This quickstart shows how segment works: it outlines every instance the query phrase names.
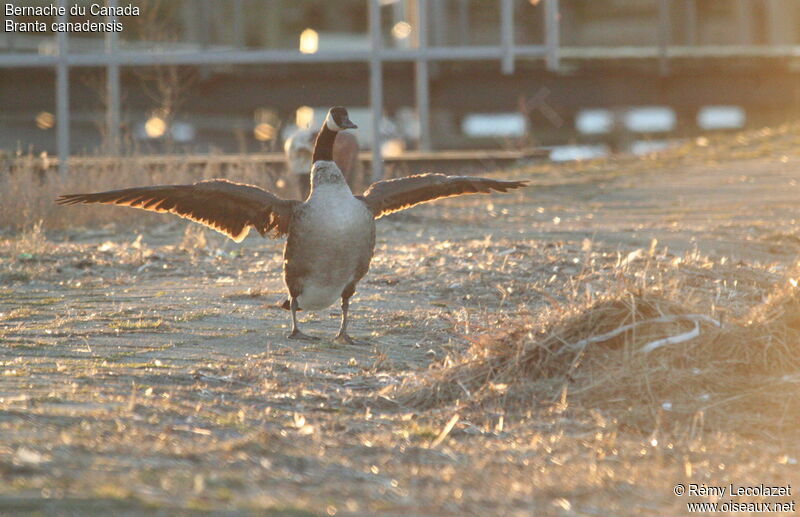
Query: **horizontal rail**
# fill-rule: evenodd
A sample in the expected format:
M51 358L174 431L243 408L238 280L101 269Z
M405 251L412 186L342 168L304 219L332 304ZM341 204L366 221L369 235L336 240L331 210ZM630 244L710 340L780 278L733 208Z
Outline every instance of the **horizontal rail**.
M725 58L748 57L778 58L783 57L800 57L800 45L762 46L734 45L714 45L686 46L672 45L665 48L666 56L670 58ZM559 47L560 58L575 59L653 59L661 57L662 51L656 46L621 46L617 47Z
M275 152L271 153L200 155L150 155L131 157L87 156L71 156L69 166L78 173L81 167L116 165L125 162L131 162L145 167L178 165L201 166L234 165L282 165L287 162L284 153ZM467 161L481 160L486 161L512 161L548 157L549 150L540 148L529 148L518 150L457 150L435 151L407 151L400 155L382 157L386 164L400 163ZM13 168L32 166L42 169L57 167L58 157L24 157L9 160ZM359 160L369 163L372 158L371 152L359 152Z
M181 65L282 64L356 62L369 62L374 56L369 50L360 51L322 52L307 54L292 50L222 50L218 51L181 51L137 52L121 51L115 54L103 53L69 53L62 59L70 66L106 66L110 64L129 66ZM380 61L391 62L415 61L419 59L432 60L466 60L499 59L504 55L503 46L482 46L460 47L450 47L430 47L423 49L382 49L377 54ZM58 55L22 54L0 54L0 67L52 67L59 63L61 59ZM545 57L545 48L541 45L513 46L513 55L521 57Z
M64 58L68 65L90 67L114 64L122 66L268 64L336 63L347 62L369 62L372 56L371 51L321 52L305 54L292 50L250 50L188 51L182 50L161 52L123 51L116 54L100 53L71 53ZM402 62L420 60L478 60L501 59L508 50L501 46L449 46L445 47L428 47L424 49L383 49L378 54L379 60L387 62ZM732 45L673 46L666 47L667 56L671 58L800 57L800 45L760 46ZM655 59L661 56L658 46L621 46L617 47L559 47L559 58L572 59ZM59 63L59 55L11 54L0 53L0 68L23 67L53 67ZM523 45L511 47L514 57L546 58L546 48L542 45Z

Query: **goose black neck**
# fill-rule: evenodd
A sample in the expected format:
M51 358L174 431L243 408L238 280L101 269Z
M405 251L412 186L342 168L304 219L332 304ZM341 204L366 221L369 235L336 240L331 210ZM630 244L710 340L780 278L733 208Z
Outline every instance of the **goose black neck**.
M336 136L336 132L328 128L327 123L323 123L322 127L316 139L312 158L312 164L320 160L333 161L333 146Z

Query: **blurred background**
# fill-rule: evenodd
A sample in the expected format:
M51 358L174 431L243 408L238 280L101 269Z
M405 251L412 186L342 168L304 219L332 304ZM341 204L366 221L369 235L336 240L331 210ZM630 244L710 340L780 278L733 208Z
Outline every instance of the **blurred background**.
M285 139L298 127L317 126L329 105L346 105L359 128L359 141L372 159L441 150L529 150L528 155L563 160L591 158L617 152L644 154L708 133L795 121L800 110L800 3L782 0L328 0L110 0L99 5L138 6L139 16L118 16L125 29L118 33L3 32L0 36L0 154L61 155L280 153ZM6 15L6 21L53 23L54 18ZM67 22L112 21L113 16L68 16ZM93 2L60 0L62 6L91 6ZM44 6L52 2L16 1L15 6Z

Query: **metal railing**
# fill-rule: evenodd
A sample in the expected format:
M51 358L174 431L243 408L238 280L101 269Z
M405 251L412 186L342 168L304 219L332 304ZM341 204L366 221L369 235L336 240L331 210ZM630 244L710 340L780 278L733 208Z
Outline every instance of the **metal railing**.
M370 49L330 52L302 53L298 50L205 50L148 52L119 50L117 33L106 33L106 48L104 53L70 53L67 33L57 33L57 53L53 55L27 54L0 54L0 68L25 67L54 67L56 71L56 134L59 171L65 175L69 166L70 132L69 72L72 67L105 67L107 92L106 125L110 153L118 153L120 138L120 67L176 65L333 63L338 62L366 62L370 69L370 104L372 116L372 175L375 180L382 178L383 172L379 130L383 107L383 64L389 62L414 62L416 75L415 80L416 105L420 124L420 150L430 150L430 103L428 66L431 61L447 61L499 59L504 73L513 74L515 57L545 58L549 68L558 69L558 0L545 0L545 45L514 45L514 13L513 0L500 0L500 20L501 46L442 46L432 47L428 45L428 0L417 0L418 26L416 48L406 49L384 48L382 44L381 13L381 0L366 0L369 4L368 26L370 41ZM58 5L68 9L68 0L59 0ZM110 6L116 7L119 0L108 0ZM115 17L109 16L107 22L116 22Z
M503 74L514 74L516 58L544 59L548 70L558 70L562 59L656 59L661 74L669 73L670 58L800 57L800 46L788 44L755 45L747 43L727 46L717 45L697 46L696 0L686 0L688 7L684 13L689 41L682 46L670 41L673 22L670 13L671 0L657 0L658 39L656 45L615 47L563 47L560 42L559 0L543 0L544 45L515 45L515 17L514 0L498 0L500 41L498 45L470 46L429 46L430 29L428 15L432 2L428 0L413 0L417 17L416 39L412 48L384 48L381 23L382 0L363 0L368 2L368 21L369 47L362 50L330 51L303 53L298 50L261 49L136 51L120 51L117 33L106 33L105 52L70 53L68 34L57 34L57 52L51 55L16 53L0 54L0 68L27 67L48 67L56 69L56 134L59 169L62 174L68 170L70 131L69 77L71 67L106 67L107 104L105 120L109 154L119 152L120 132L120 67L172 65L197 66L208 65L283 64L361 62L369 66L369 92L371 113L372 171L374 179L380 179L383 174L379 129L384 103L383 64L395 62L414 63L415 75L414 86L417 112L420 124L419 149L424 152L431 149L429 63L440 61L499 60ZM57 0L60 7L68 8L69 0ZM107 0L109 6L116 7L119 0ZM117 19L110 15L106 21L113 23ZM740 17L747 16L743 10Z

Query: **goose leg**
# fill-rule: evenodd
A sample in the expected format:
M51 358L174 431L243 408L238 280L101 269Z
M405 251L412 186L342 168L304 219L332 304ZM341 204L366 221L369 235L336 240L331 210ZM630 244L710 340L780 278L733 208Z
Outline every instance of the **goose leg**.
M290 303L290 307L292 318L292 329L291 333L287 337L290 339L299 339L315 341L320 339L319 338L307 335L300 331L298 325L296 313L298 307L298 303L296 298L292 297Z
M342 316L340 329L338 334L334 340L335 343L340 344L349 344L353 345L362 344L367 344L356 340L355 340L348 335L347 330L348 318L349 300L355 290L354 287L351 289L347 289L342 296Z
M354 340L347 334L348 312L349 304L349 297L344 297L343 295L341 305L342 309L342 313L341 324L338 334L334 340L335 343L344 344L354 344Z

